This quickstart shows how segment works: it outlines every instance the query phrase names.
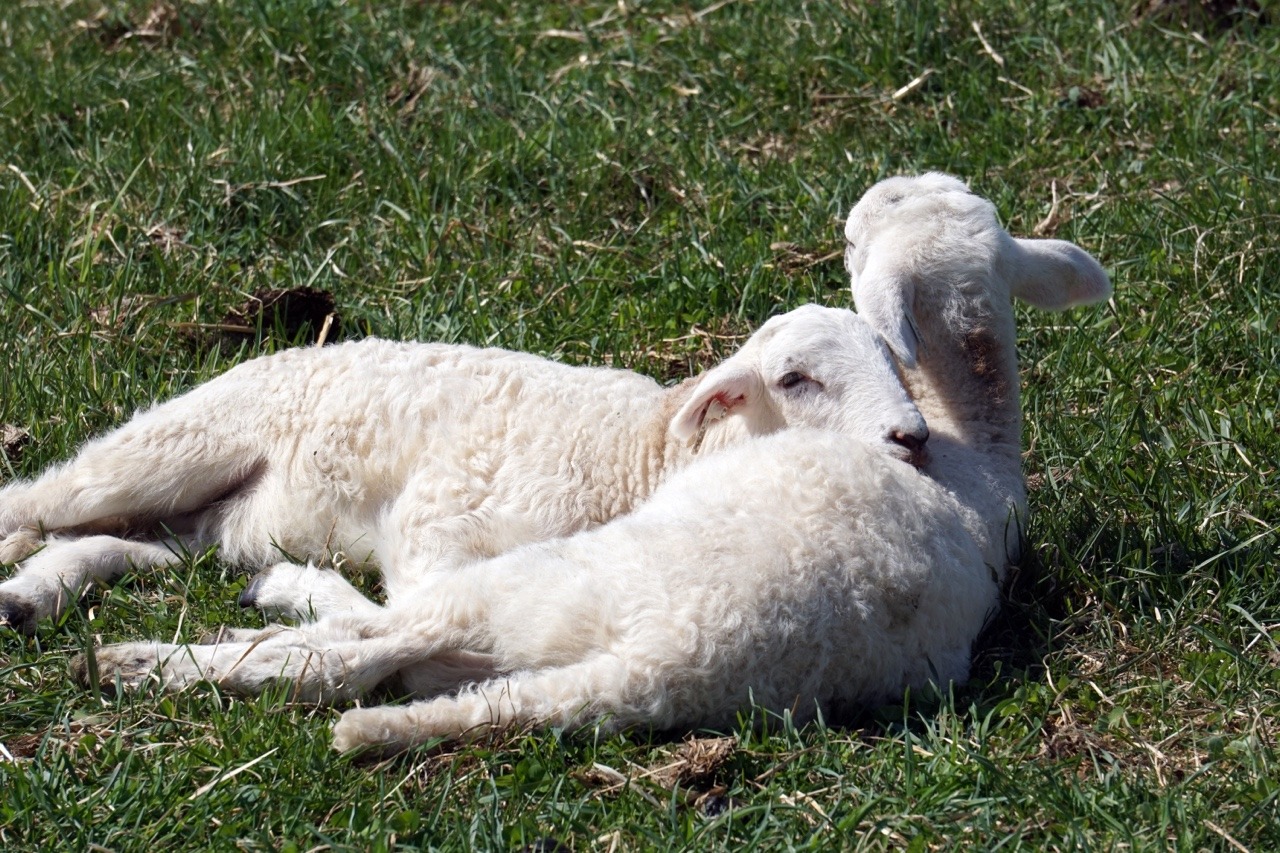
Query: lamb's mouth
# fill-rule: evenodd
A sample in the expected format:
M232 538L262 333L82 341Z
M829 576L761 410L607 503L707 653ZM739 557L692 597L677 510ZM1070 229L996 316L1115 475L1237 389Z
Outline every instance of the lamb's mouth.
M892 454L898 458L919 469L925 466L929 459L927 446L929 434L927 429L916 431L903 431L895 430L890 433L887 440Z
M897 443L889 442L888 451L890 455L918 469L924 468L929 463L929 453L927 447L922 444L916 447L907 447Z

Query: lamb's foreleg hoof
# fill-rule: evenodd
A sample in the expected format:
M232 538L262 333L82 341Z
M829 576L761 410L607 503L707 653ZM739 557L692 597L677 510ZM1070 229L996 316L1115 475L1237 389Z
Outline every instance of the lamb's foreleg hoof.
M18 632L29 635L35 633L39 617L37 605L16 595L8 593L0 593L0 626L7 626Z
M379 755L388 755L403 751L410 745L402 741L392 724L400 715L391 709L376 707L350 709L343 713L332 729L332 748L342 753L369 752Z
M264 583L264 577L269 570L269 568L253 576L243 590L238 598L238 605L244 609L250 609L258 606L258 596Z
M99 647L92 652L93 667L89 654L78 654L71 659L71 672L77 683L86 688L93 688L95 679L99 688L113 692L117 683L129 690L135 690L157 675L161 660L160 643L125 643Z
M357 614L377 615L382 609L357 590L338 571L284 562L265 568L251 579L239 596L238 603L242 608L255 608L267 614L309 622L331 615Z

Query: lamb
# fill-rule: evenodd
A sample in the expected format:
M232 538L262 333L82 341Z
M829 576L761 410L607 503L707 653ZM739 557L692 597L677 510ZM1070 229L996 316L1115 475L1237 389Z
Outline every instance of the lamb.
M884 424L908 433L922 424L882 341L852 311L828 311L841 320L840 372L815 379L833 389L826 412L812 407L808 422L707 455L673 475L640 508L601 527L551 541L527 544L498 557L445 572L422 572L412 594L390 596L378 615L334 615L246 640L189 646L141 643L103 647L93 657L108 683L140 684L155 671L170 690L208 677L229 690L251 693L280 678L295 679L298 696L329 701L354 697L399 672L418 693L457 689L461 680L481 682L448 700L467 708L448 725L455 734L482 722L480 708L495 708L494 725L541 716L571 724L605 713L618 725L646 722L667 726L725 719L754 696L772 708L800 700L800 714L850 696L886 696L908 684L923 684L935 668L946 678L961 677L968 658L967 624L981 620L994 601L994 583L986 572L964 579L982 566L964 526L937 526L934 515L963 512L949 495L936 489L919 500L916 469L883 436ZM861 520L881 512L900 517L884 544L859 557ZM459 678L453 654L470 653L478 670ZM683 440L697 423L677 412L670 427ZM915 566L902 566L902 556L920 550L934 557ZM923 633L916 620L945 620ZM77 665L81 680L89 677L88 658ZM846 656L841 643L852 642L859 653Z
M351 698L401 671L426 699L406 706L351 709L334 726L334 747L343 751L371 746L388 749L515 724L684 727L728 725L750 703L803 720L819 712L888 700L907 687L967 680L972 641L998 604L1012 521L1026 508L1017 454L1017 381L1010 296L1055 309L1105 298L1111 286L1096 261L1069 243L1014 240L998 226L992 207L952 177L929 175L888 180L872 188L850 214L848 262L856 301L872 324L885 331L918 399L938 418L947 445L918 471L860 440L857 430L797 426L747 441L697 461L660 486L646 504L607 525L550 542L534 543L451 573L424 573L413 595L393 598L377 617L334 616L247 642L186 646L140 643L102 647L94 656L103 680L136 685L155 675L171 690L208 678L231 690L251 693L278 679L293 681L300 696L328 701ZM458 651L479 656L487 665L462 676L449 657Z
M956 178L937 172L919 176L889 178L873 186L850 212L845 227L846 259L856 310L884 336L902 366L904 381L930 427L930 458L923 471L974 510L985 523L980 542L985 559L1001 579L1019 556L1026 513L1026 492L1021 470L1021 417L1012 296L1047 311L1106 300L1112 291L1109 279L1099 263L1078 246L1062 240L1014 238L998 225L994 207Z
M635 372L561 365L535 356L493 349L377 340L284 352L247 362L180 397L138 415L118 429L86 445L74 459L31 482L13 483L0 491L0 562L15 562L45 543L0 589L0 621L31 632L40 618L58 615L91 579L110 580L131 566L155 569L176 563L175 552L217 545L227 561L260 567L286 556L380 565L388 597L412 588L422 572L448 569L533 541L569 534L631 510L667 477L696 456L795 421L824 425L847 414L831 401L843 394L857 368L840 359L847 313L808 305L765 323L735 355L701 377L667 390ZM299 617L332 612L374 613L378 609L335 572L285 563L258 577L246 589L241 602ZM923 421L888 422L869 408L853 416L904 458L918 456L928 435ZM678 435L667 433L674 416Z

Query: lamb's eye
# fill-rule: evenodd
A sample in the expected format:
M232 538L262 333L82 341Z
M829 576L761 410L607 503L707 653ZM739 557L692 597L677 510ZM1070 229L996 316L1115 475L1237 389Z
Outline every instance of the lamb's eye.
M801 373L796 371L792 371L783 375L778 382L779 386L785 389L789 389L797 386L805 382L808 377Z

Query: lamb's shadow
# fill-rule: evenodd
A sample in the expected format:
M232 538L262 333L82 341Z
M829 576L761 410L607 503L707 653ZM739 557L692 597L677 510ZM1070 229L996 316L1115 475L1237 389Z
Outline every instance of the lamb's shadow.
M956 693L956 705L969 705L983 715L1013 694L1019 685L1038 682L1047 676L1047 660L1058 650L1091 631L1104 612L1121 613L1183 599L1190 584L1207 575L1231 575L1243 562L1261 560L1263 564L1274 558L1274 545L1263 540L1187 541L1172 529L1153 532L1149 526L1118 519L1100 519L1091 508L1051 530L1032 530L1023 560L1011 571L999 608L975 641L969 684Z

